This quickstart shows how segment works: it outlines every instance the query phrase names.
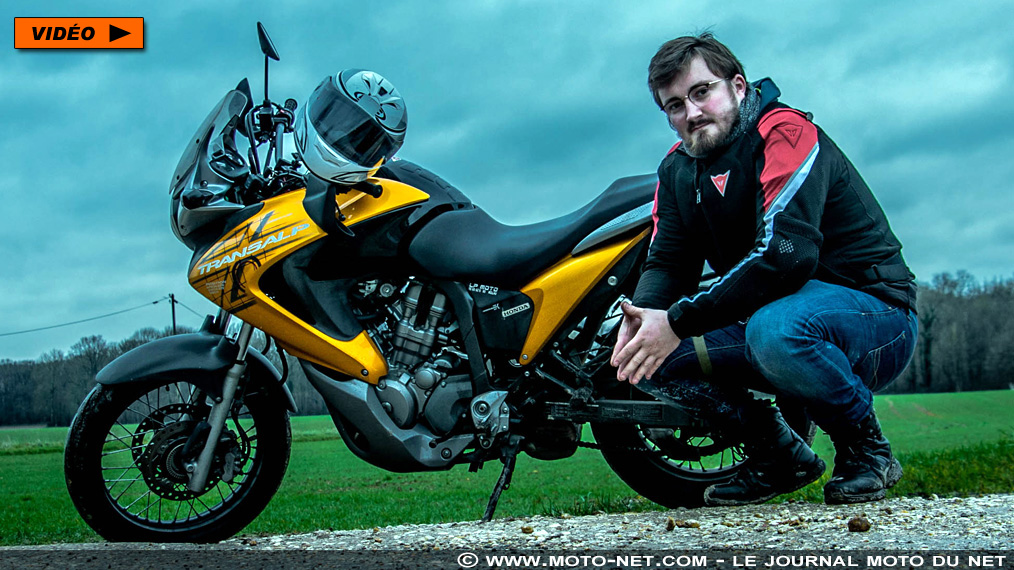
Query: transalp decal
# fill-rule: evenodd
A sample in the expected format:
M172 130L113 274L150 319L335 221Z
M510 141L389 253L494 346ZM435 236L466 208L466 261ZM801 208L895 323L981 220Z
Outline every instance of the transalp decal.
M200 266L200 274L202 275L209 271L221 268L227 266L256 252L272 244L290 239L300 232L309 228L309 224L299 224L286 230L282 230L263 239L252 242L241 249L236 251L221 258Z

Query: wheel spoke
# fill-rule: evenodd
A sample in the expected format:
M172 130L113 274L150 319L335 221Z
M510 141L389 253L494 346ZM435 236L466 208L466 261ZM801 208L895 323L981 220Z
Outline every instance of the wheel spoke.
M700 473L710 473L721 472L736 468L743 459L739 446L730 446L726 443L709 435L688 434L686 429L674 429L670 431L661 429L647 428L638 431L642 441L646 448L659 454L661 460L678 469Z
M136 460L135 463L125 468L121 467L114 467L109 469L122 469L122 472L116 478L121 478L133 469L139 471L140 471L139 466L136 466ZM143 477L135 477L134 479L135 481L140 479ZM114 485L108 487L109 490L116 486ZM106 479L105 481L111 481Z
M106 452L102 453L102 457L105 457L129 451L138 449L142 449L146 446L142 445L141 446L137 446Z
M195 497L196 502L200 503L205 510L205 512L209 512L211 509L199 498L201 497Z
M103 442L106 444L112 443L113 441L117 441L128 445L128 448L132 443L132 441L126 441L128 438L132 440L133 438L128 435L122 437L114 435L110 431L110 433L106 435L112 435L112 439L107 439Z
M119 504L119 501L123 496L140 478L133 480L130 484L127 485L127 486L120 494L115 497L114 502L118 504ZM111 492L111 487L110 490Z
M138 502L143 499L147 497L151 494L151 490L146 490L142 495L129 504L123 507L124 510L129 512L129 509ZM118 502L119 496L116 501ZM121 493L120 497L122 497Z

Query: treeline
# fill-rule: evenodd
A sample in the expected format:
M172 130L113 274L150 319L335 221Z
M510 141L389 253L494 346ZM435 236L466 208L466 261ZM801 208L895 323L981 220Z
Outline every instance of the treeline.
M890 393L946 392L1014 388L1014 279L978 282L966 272L937 275L930 284L921 284L919 300L919 338L913 362L901 377L884 391ZM118 343L109 343L100 336L84 336L66 352L53 350L32 361L0 360L0 425L43 424L53 426L68 426L78 406L94 385L94 377L101 368L120 355L140 345L172 334L171 329L144 328ZM322 399L309 384L295 358L287 357L289 386L301 414L314 415L328 413ZM268 350L268 357L281 369L278 351ZM262 337L254 339L254 346L263 350L266 343Z
M161 330L150 328L140 329L128 338L116 343L107 342L102 336L95 335L83 337L66 352L55 349L44 354L37 360L14 361L9 359L0 360L0 425L44 424L50 426L68 426L81 402L95 385L94 377L105 365L126 352L146 343L172 334L172 326ZM295 359L287 356L289 385L301 414L325 414L326 409L320 396L312 389ZM277 351L271 350L268 356L278 369L283 369ZM263 335L257 334L252 344L262 351L266 345ZM193 329L177 327L177 334L193 333Z
M904 374L883 392L892 393L953 392L1004 389L1014 389L1014 279L998 279L980 282L964 270L954 275L946 273L935 276L929 285L921 284L918 301L919 336L914 359Z
M96 373L111 360L136 347L171 333L171 328L161 331L151 328L145 328L137 331L129 338L114 344L97 335L83 337L66 352L54 349L44 354L37 360L14 361L7 359L0 361L0 425L11 425L44 423L48 425L68 425L79 404L93 385Z

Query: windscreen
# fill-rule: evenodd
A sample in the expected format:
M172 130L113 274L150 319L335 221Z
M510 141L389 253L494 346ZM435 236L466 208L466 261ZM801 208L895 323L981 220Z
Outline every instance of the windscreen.
M212 135L213 131L219 130L235 116L240 115L248 103L247 95L238 90L233 90L226 94L203 121L195 134L188 142L174 173L170 186L171 196L181 191L180 182L184 180L188 172L194 167L199 156L202 156L202 150L208 137Z

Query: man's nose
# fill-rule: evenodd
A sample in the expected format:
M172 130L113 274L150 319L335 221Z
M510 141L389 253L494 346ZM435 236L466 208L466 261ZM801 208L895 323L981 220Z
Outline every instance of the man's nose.
M693 121L694 119L703 115L702 109L698 105L694 103L688 98L684 103L684 107L686 115L686 119L689 121Z

